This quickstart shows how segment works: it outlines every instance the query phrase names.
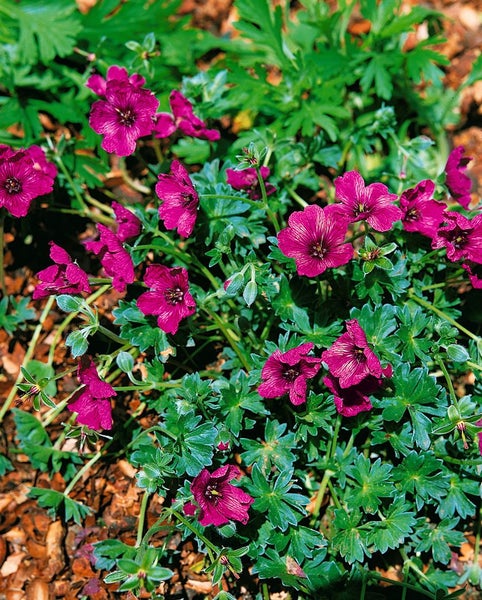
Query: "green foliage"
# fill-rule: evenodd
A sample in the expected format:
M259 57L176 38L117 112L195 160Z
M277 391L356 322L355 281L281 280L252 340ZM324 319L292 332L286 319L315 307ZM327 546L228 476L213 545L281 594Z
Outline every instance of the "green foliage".
M26 321L34 319L36 315L35 310L29 307L30 299L29 297L25 297L18 299L13 297L5 296L0 301L0 327L4 329L11 337L14 334L16 330L24 330L26 327Z

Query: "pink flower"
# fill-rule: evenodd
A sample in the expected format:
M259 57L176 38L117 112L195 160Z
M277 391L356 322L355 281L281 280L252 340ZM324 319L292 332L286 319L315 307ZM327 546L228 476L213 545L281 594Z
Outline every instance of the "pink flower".
M478 446L480 455L482 455L482 432L479 432L478 435ZM482 419L475 423L477 427L482 427Z
M158 113L155 118L154 130L157 138L163 138L168 137L177 130L184 134L192 137L214 141L219 139L220 135L219 131L212 129L207 129L206 124L200 119L194 115L191 102L179 91L173 90L170 95L169 99L172 115L168 113Z
M198 194L192 184L186 169L179 161L176 160L171 163L171 171L169 175L165 174L159 174L158 178L158 182L155 187L156 192L159 198L163 201L159 208L159 216L167 230L177 229L178 234L186 238L190 236L193 230L197 217L197 211L199 200Z
M113 287L120 292L125 291L127 285L133 282L135 278L134 266L131 258L129 254L124 248L120 239L108 228L104 225L98 223L97 227L100 237L98 241L90 241L85 243L86 248L98 256L106 274L113 278Z
M156 97L149 90L132 84L128 81L114 79L106 81L105 98L97 101L92 105L89 120L90 125L95 132L104 136L101 147L108 152L115 153L120 156L127 156L135 152L137 140L141 137L152 134L153 126L153 119L159 103Z
M474 289L482 289L482 264L472 263L463 263L462 266L467 272L469 276L470 281Z
M322 274L327 268L334 268L348 263L353 257L353 246L344 242L347 227L345 222L336 217L331 210L323 209L317 205L309 205L302 211L296 211L291 214L288 220L288 227L280 231L278 235L278 242L280 250L287 256L295 260L298 274L313 277Z
M439 226L444 221L444 213L445 205L433 199L433 195L435 188L434 182L430 180L423 180L413 188L404 191L400 198L400 207L402 211L402 223L405 230L411 232L417 232L428 237L433 238Z
M112 429L112 410L110 399L117 395L112 386L99 378L94 362L88 357L82 357L78 369L78 377L80 381L84 386L72 396L68 403L68 409L72 412L77 412L77 420L80 424L85 425L94 430L99 431L103 429L108 430Z
M55 165L47 161L41 148L36 146L16 151L5 145L0 145L0 208L5 207L14 217L22 217L26 215L33 199L51 192L57 172Z
M283 353L277 349L267 360L261 372L262 383L258 388L258 393L265 398L276 398L288 393L292 405L299 405L306 402L307 386L307 380L312 378L316 375L320 368L321 359L307 354L313 349L313 344L308 342Z
M242 190L246 191L250 199L255 200L260 199L262 195L257 173L255 168L250 167L240 171L232 169L226 169L227 183L237 190ZM270 169L263 165L260 169L260 173L263 180L267 179L270 174ZM276 187L269 183L265 184L266 193L268 196L276 192Z
M323 352L321 357L322 361L326 363L332 376L338 378L340 387L345 388L355 386L368 376L372 376L379 379L383 374L383 370L379 359L369 347L367 342L366 335L355 318L346 322L346 327L347 331L343 334L333 343L331 347Z
M121 242L124 242L138 236L141 230L141 222L131 211L115 201L112 204L112 208L114 212L117 225L116 235Z
M106 95L107 83L110 81L118 81L122 83L127 83L139 88L140 88L144 85L145 81L144 77L136 73L135 73L129 77L127 69L114 65L108 68L106 79L104 79L101 75L95 74L89 77L85 85L97 95L103 97Z
M177 332L180 321L194 314L196 305L188 287L188 274L186 269L178 267L171 268L161 265L149 265L146 270L144 281L150 290L142 294L137 300L137 305L144 315L156 315L158 325L164 332L173 334Z
M445 218L446 224L439 227L432 242L432 248L436 249L446 247L447 258L451 261L455 262L459 260L470 261L477 263L482 263L482 214L476 215L473 219L469 219L457 212L445 212Z
M465 173L468 163L473 159L469 157L463 157L464 150L464 146L458 146L452 150L448 158L445 168L445 172L446 178L445 183L452 197L462 206L467 209L469 207L471 200L470 192L472 185L471 179Z
M210 525L219 526L226 524L231 520L239 521L245 525L249 518L248 511L254 500L250 495L228 482L241 475L238 467L234 465L225 465L211 473L205 468L195 477L191 484L191 491L197 504L200 508L199 521L201 525L206 526Z
M55 294L79 294L83 292L91 293L91 289L88 280L88 275L73 261L68 253L62 248L53 242L50 242L50 258L56 263L37 273L37 278L41 281L36 286L32 296L34 300L46 297Z
M399 220L402 216L402 211L393 203L398 197L394 194L389 193L387 187L380 183L374 183L366 186L362 176L356 171L350 171L334 180L336 196L342 203L335 205L340 216L351 223L365 220L375 231L387 231L391 228L394 221Z

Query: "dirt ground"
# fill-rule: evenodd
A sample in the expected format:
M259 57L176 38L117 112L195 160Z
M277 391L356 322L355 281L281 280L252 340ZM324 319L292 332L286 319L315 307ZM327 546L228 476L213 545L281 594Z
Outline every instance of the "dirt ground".
M115 594L115 584L108 585L103 582L104 573L95 569L91 562L92 542L110 537L134 544L142 491L135 486L135 469L120 456L109 464L98 462L71 493L72 497L92 507L95 513L85 519L82 526L53 519L27 495L30 486L49 487L63 492L66 483L59 474L52 478L33 469L25 454L9 455L16 468L0 480L0 600L39 600L61 598L71 599L85 597L97 600L134 597ZM423 2L443 12L446 42L439 49L451 60L446 72L447 87L456 89L463 83L482 47L482 6L479 0L434 0ZM466 154L473 157L468 172L473 181L473 193L482 196L482 80L463 91L460 106L460 123L450 133L452 144L465 146ZM202 558L191 543L181 545L175 537L170 543L179 545L179 557L176 574L166 589L167 597L197 600L216 595L208 579L197 569ZM184 0L181 12L192 15L193 24L223 34L229 31L236 16L231 0ZM0 396L3 403L18 375L29 341L26 332L19 332L13 339L4 331L0 331ZM7 266L6 281L9 294L27 295L35 286L34 271L23 264L21 256L16 255L15 231L6 236L5 261ZM33 358L45 362L56 325L63 318L54 305L41 333ZM8 413L0 433L0 452L4 453L13 446L15 431L12 415ZM473 559L473 540L469 539L453 559L454 569ZM66 348L58 348L54 362L67 368L74 364ZM154 497L149 504L148 525L155 521L161 508L161 499ZM106 319L117 299L114 293L103 300L100 309ZM60 381L60 395L69 393L75 386L75 379L67 377ZM248 582L237 598L245 600L253 599L256 592ZM138 403L136 397L126 399L125 411L134 411ZM473 589L461 597L473 600L482 596ZM28 401L19 400L19 407L27 411L33 410ZM58 431L53 427L51 436L56 437L62 429L59 424ZM286 594L281 591L271 598L287 598ZM396 578L399 574L395 571L386 575ZM88 9L88 2L83 2L84 9ZM413 35L423 36L422 30Z

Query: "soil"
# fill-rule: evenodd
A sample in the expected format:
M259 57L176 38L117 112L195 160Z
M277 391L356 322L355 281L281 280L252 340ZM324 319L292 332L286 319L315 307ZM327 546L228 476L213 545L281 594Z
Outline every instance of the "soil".
M116 585L103 583L106 573L95 569L92 560L92 543L107 538L116 538L128 544L134 545L142 492L135 484L135 470L120 454L109 463L99 462L87 473L71 494L72 498L84 502L95 510L81 525L52 518L27 495L31 485L63 491L67 485L60 475L49 476L34 469L24 454L9 455L16 468L0 480L0 600L37 600L61 598L70 599L88 597L94 600L135 598L132 594L115 594ZM446 72L446 86L456 90L463 84L482 47L482 23L479 0L434 0L423 3L442 11L445 40L439 49L451 60ZM86 222L69 217L68 224L59 217L55 223L45 223L39 209L36 247L31 246L12 222L5 240L6 285L8 294L24 296L32 293L35 285L34 273L47 264L47 255L40 248L48 248L49 230L65 231L65 245L74 251L85 232ZM469 164L468 173L472 179L474 197L482 194L482 81L465 89L460 100L460 123L450 132L452 146L463 145L474 160ZM176 537L168 543L178 550L175 576L161 591L169 598L212 599L219 590L213 588L201 568L203 559L191 542L183 543ZM231 30L236 15L231 0L184 0L180 12L192 15L193 25L224 35ZM3 403L19 374L28 347L29 331L20 331L11 336L0 330L0 395ZM53 304L44 324L33 358L45 362L56 327L63 317ZM0 438L0 454L14 447L15 429L12 413L7 413ZM473 558L473 539L468 537L459 554L453 556L453 568L459 570ZM232 591L238 599L248 600L256 596L256 583L240 580ZM58 346L53 362L64 371L75 366L67 348ZM110 311L118 299L113 292L98 305L102 318L111 319ZM153 496L148 507L148 525L154 523L162 507L162 499ZM71 375L59 380L59 399L69 393L77 385ZM115 193L135 197L136 192L119 178L111 183ZM126 396L123 409L130 414L137 409L138 399ZM54 441L63 428L61 414L49 432ZM18 407L35 415L30 399L17 398ZM474 600L481 597L480 591L469 588L461 598ZM272 600L290 597L281 589L271 595ZM400 579L400 572L396 568L383 574L394 579ZM39 317L45 303L35 304ZM81 5L85 11L92 2L88 0ZM141 417L141 424L148 426L148 417ZM423 30L413 35L423 36ZM226 590L232 584L225 582Z

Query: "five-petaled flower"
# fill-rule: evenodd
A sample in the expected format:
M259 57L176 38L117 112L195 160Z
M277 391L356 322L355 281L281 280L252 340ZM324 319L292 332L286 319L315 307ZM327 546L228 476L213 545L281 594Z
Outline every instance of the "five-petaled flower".
M453 199L457 201L462 206L467 209L471 201L471 196L470 192L472 185L471 179L465 173L468 164L472 159L469 157L464 157L464 146L458 146L452 150L448 158L445 168L445 183Z
M104 78L98 74L91 75L85 85L97 95L105 98L107 86L107 83L111 81L120 81L118 82L129 84L135 87L141 88L145 82L145 78L136 73L129 76L126 68L113 65L108 68L106 78Z
M127 241L137 237L140 233L142 225L140 221L131 211L115 201L112 202L112 207L117 225L116 235L121 242Z
M390 230L394 222L401 218L403 212L393 203L397 198L396 194L389 193L385 185L377 182L366 186L363 177L356 171L350 171L334 180L336 198L341 202L334 205L339 216L351 223L365 220L374 230L382 232Z
M155 187L156 193L163 203L159 206L159 216L167 230L177 229L178 234L186 238L190 236L193 230L197 217L197 212L199 201L198 195L190 179L186 169L179 161L174 160L171 165L171 169L170 174L159 174L157 183Z
M423 180L414 187L404 191L400 198L400 207L403 213L401 218L404 229L409 232L417 232L428 237L433 238L439 226L444 221L444 215L445 205L433 199L433 195L435 188L434 182L430 180Z
M309 205L302 211L296 211L291 214L288 220L288 227L278 232L278 242L280 250L287 256L295 260L298 274L313 277L320 275L327 269L338 267L347 263L353 258L353 247L349 244L344 242L347 229L346 222L340 219L329 209L324 209L317 205Z
M256 169L252 167L247 168L242 170L226 169L227 183L237 190L246 191L250 199L257 200L261 198L262 196L261 188ZM270 176L270 168L262 165L259 170L262 179L265 180ZM271 195L276 192L276 187L270 183L265 183L265 190L267 196Z
M189 290L188 283L188 274L185 268L178 267L170 268L163 265L148 265L144 278L144 282L150 290L141 295L137 300L137 305L143 314L157 316L157 324L164 332L173 334L177 332L180 322L195 313L196 304Z
M372 376L379 379L384 373L379 359L368 345L366 335L356 319L353 319L346 322L346 332L339 337L332 345L331 347L323 352L321 357L323 362L327 364L330 372L338 381L341 388L347 388L355 386L368 376Z
M89 120L89 124L95 132L104 136L101 144L103 149L111 153L115 153L120 156L127 156L133 153L136 148L137 140L142 137L151 134L154 125L153 121L159 102L151 91L131 82L120 79L107 79L104 96L92 104Z
M308 354L313 348L312 342L308 342L284 352L277 350L269 357L263 367L261 374L262 383L258 388L258 393L265 398L276 398L288 394L292 404L299 405L306 401L307 387L307 380L313 378L319 371L321 364L321 359Z
M68 409L72 412L78 413L76 419L80 424L85 425L94 430L99 431L103 429L108 430L112 429L112 409L110 399L117 395L115 391L110 384L100 379L95 365L91 357L83 356L78 367L78 378L84 387L77 391L71 398L68 403Z
M50 244L50 257L55 264L48 267L37 273L37 277L40 281L36 286L32 296L34 300L39 299L55 294L79 294L83 292L90 293L91 289L89 283L87 273L82 269L78 265L63 248L51 241Z
M135 276L134 267L131 256L125 249L117 235L104 225L98 223L97 228L100 235L98 241L89 241L85 243L86 248L98 256L106 274L114 279L112 284L115 289L121 292L126 290L127 284L133 283Z
M51 192L57 172L55 165L47 160L43 151L39 146L33 146L15 151L6 145L0 145L0 208L3 207L15 217L22 217L26 215L33 199Z
M234 465L225 465L211 473L205 468L195 477L191 484L191 491L197 504L200 508L199 519L200 524L204 526L212 525L221 526L233 520L246 524L249 518L248 511L254 500L251 496L229 482L241 475L238 467Z
M162 112L155 115L155 120L154 129L156 137L160 138L164 138L169 136L177 130L183 134L192 137L214 141L220 139L220 132L216 130L207 128L205 123L201 119L194 115L192 104L182 93L177 90L173 90L170 95L169 100L172 114Z
M478 214L474 218L470 219L457 212L446 212L444 220L445 224L439 227L432 242L432 248L436 249L445 247L447 256L450 261L455 262L461 260L482 264L482 214Z

